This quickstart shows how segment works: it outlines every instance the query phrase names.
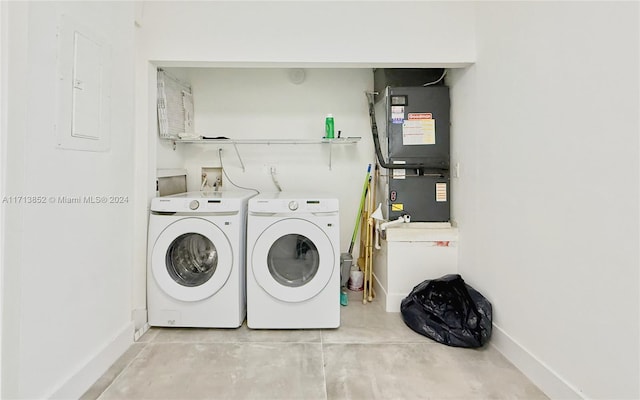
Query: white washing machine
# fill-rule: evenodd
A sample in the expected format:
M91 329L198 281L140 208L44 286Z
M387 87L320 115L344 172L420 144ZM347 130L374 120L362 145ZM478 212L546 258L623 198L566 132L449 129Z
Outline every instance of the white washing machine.
M337 199L327 197L281 193L261 194L249 200L247 226L247 326L254 329L286 329L337 328L340 323L340 259L339 208Z
M241 326L246 316L245 267L246 210L248 200L254 193L248 192L221 191L217 192L191 192L155 198L151 201L148 236L147 304L149 325L155 326L235 328Z

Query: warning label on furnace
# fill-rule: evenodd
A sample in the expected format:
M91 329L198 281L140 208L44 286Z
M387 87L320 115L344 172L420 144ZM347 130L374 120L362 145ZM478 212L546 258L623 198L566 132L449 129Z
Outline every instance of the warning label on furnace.
M406 171L405 169L401 169L397 168L399 169L392 169L392 179L405 179L406 175ZM393 164L406 164L406 161L394 161Z
M417 119L432 119L432 113L409 113L408 115L408 119L412 120Z
M436 183L436 202L446 202L447 200L447 184L445 183Z
M395 124L399 124L403 123L404 119L404 106L392 106L391 109L392 123Z
M408 119L403 122L402 131L403 145L432 145L436 143L435 130L435 119Z

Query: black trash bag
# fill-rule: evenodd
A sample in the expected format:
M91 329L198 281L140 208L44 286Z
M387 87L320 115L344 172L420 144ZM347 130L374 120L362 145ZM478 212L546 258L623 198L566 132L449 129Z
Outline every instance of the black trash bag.
M459 274L451 274L432 280L426 280L415 287L407 297L401 301L401 314L406 325L416 332L439 342L450 346L472 348L482 347L490 338L492 330L492 307L490 302L472 287L466 284Z

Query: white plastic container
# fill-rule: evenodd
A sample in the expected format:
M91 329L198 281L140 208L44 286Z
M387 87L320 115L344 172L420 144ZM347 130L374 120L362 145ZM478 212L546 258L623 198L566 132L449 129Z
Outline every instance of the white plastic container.
M348 283L348 288L353 291L361 291L363 290L364 282L364 276L363 272L356 268L350 271L350 277Z
M386 239L381 239L381 249L374 251L374 288L376 292L376 300L383 302L386 312L400 312L400 303L416 285L427 279L435 279L447 274L458 273L458 230L447 223L409 223L390 227L386 231Z

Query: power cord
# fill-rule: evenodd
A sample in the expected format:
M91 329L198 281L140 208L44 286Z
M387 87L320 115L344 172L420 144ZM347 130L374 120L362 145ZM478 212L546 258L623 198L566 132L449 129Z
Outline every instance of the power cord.
M272 178L272 180L279 192L282 192L282 189L276 178L275 171L275 167L271 167L270 169L270 173Z
M249 190L256 192L258 195L261 192L256 189L243 187L236 184L231 180L226 172L226 170L224 167L221 154L222 153L222 149L220 148L218 152L220 164L223 174L232 185L240 189Z
M424 87L436 84L442 80L445 76L447 72L447 70L445 69L443 69L443 72L441 76L437 80L423 84L422 86Z

